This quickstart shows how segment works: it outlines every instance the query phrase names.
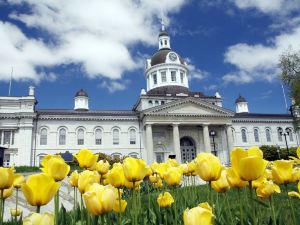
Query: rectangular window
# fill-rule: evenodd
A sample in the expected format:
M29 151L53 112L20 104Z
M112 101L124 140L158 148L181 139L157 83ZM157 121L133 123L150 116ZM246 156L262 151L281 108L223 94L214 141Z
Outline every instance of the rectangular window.
M95 144L97 145L101 145L102 143L102 131L99 129L98 128L95 132Z
M6 144L10 144L11 132L12 131L4 131L3 144L5 145Z
M155 74L153 74L153 83L156 84L157 84L157 75Z
M66 143L66 135L65 134L61 134L59 137L59 145L65 145Z
M14 141L15 133L16 132L12 131L12 135L11 144L14 145Z
M113 145L119 145L119 130L118 129L114 129L113 132Z
M0 144L2 144L2 137L3 133L4 132L0 131Z
M130 144L132 145L136 144L136 130L135 129L131 129L130 132Z
M164 71L162 72L161 73L161 79L162 83L167 82L166 76L166 72Z
M182 72L180 72L180 75L181 83L184 83L184 73Z
M171 71L171 80L172 82L176 82L176 71Z
M78 139L78 145L84 145L84 139Z

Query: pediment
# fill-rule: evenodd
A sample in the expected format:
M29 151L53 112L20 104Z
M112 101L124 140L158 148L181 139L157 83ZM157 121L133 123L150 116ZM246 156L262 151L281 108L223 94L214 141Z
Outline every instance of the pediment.
M185 116L183 115L189 116L187 115L196 116L220 116L231 117L235 114L231 111L218 106L212 104L203 100L194 98L193 97L189 97L184 99L176 100L167 104L151 108L144 111L145 116L146 115L176 115L181 116L179 115Z

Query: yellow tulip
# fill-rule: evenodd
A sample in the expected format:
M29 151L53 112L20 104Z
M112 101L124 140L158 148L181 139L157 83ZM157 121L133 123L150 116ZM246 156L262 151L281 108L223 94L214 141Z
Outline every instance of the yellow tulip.
M127 201L122 199L119 201L120 200L116 200L113 207L113 211L117 213L121 213L119 212L123 213L126 209L127 205ZM121 204L121 209L120 206L120 202Z
M129 181L125 178L125 184L124 182L125 187L130 188L128 189L133 189L137 191L140 190L140 185L142 182L143 181L139 181L134 183Z
M263 184L263 183L268 181L265 175L262 175L261 177L256 180L252 181L252 188L256 189L257 188Z
M187 164L186 163L184 164L180 164L179 167L182 171L183 175L187 176L189 173L189 169Z
M115 192L113 187L109 185L110 186L103 186L97 183L94 183L88 188L87 192L85 192L83 196L86 207L89 212L94 215L102 215L106 213L113 211L113 207L117 198L116 192Z
M163 194L159 194L158 199L157 197L157 202L160 207L163 208L167 208L171 207L171 206L174 202L174 198L172 196L169 192L164 192Z
M0 183L0 190L6 189L10 188L13 184L14 178L14 172L13 168L8 168L0 167L0 178L1 176Z
M145 177L148 177L152 175L152 170L150 166L146 166L146 168L147 172Z
M23 193L28 203L33 206L39 206L46 205L51 200L58 190L60 186L60 183L56 183L53 178L49 176L50 175L43 173L39 173L41 174L36 174L29 176L26 182L21 186L22 190Z
M257 196L263 199L269 198L272 194L276 192L276 193L280 193L281 191L279 186L275 184L271 181L266 181L260 185L256 190Z
M296 151L297 155L298 158L291 156L288 157L292 159L298 164L300 164L300 146L299 146Z
M94 171L84 170L86 171L81 172L78 177L78 189L82 195L84 193L87 191L88 187L94 183L99 183L100 179L100 178L99 174L95 171Z
M77 171L78 170L76 170L72 172L69 179L69 182L72 187L78 187L78 181L79 175Z
M164 172L164 177L163 177L166 182L169 186L175 186L179 185L181 181L182 171L179 167L169 167L165 173Z
M212 225L212 218L213 216L211 207L207 204L209 203L201 203L200 205L191 209L187 209L185 210L183 215L184 225Z
M22 211L21 209L17 208L18 209L14 208L11 208L10 211L11 216L13 217L17 217L21 215Z
M261 176L262 176L265 170L268 162L263 159L263 152L257 147L251 147L251 148L247 150L243 150L242 148L235 148L231 153L231 161L232 167L242 180L247 181L251 181L256 180Z
M49 174L56 182L61 181L67 176L70 170L70 166L66 164L64 160L61 156L57 155L48 155L48 156L44 158L41 164L44 167L40 169L45 173Z
M147 173L147 171L146 164L144 160L131 157L127 157L123 162L123 166L124 174L126 179L131 182L135 182L143 180Z
M227 171L227 178L228 184L229 184L231 188L242 188L246 186L247 186L248 182L241 180L240 178L233 169L234 168L228 168Z
M292 182L292 175L293 161L291 160L275 160L272 169L272 173L273 179L276 184L287 184L291 182Z
M177 167L178 165L178 161L177 163L176 159L170 159L170 158L165 162L168 164L173 167Z
M96 165L99 155L95 155L88 149L81 149L78 153L74 155L78 162L80 167L86 169L92 168Z
M157 183L159 179L162 179L157 175L152 175L149 177L149 181L152 183Z
M292 181L291 182L295 183L300 181L300 168L296 167L298 168L293 168L292 173Z
M21 186L25 181L25 179L23 175L19 174L14 174L14 179L13 184L14 188L18 189L22 187Z
M227 174L226 170L222 170L220 178L216 181L212 181L211 184L211 186L216 192L221 193L225 192L230 189L230 186L227 180Z
M163 178L164 174L167 170L170 166L171 168L170 164L164 163L158 163L154 162L151 166L151 168L153 172L153 173L157 173L161 178Z
M159 177L158 181L155 183L153 183L153 187L156 188L162 188L163 187L163 183L161 178Z
M107 173L109 170L110 165L107 160L106 162L105 160L105 162L102 160L100 160L96 165L96 170L97 170L99 174L103 175Z
M197 173L200 177L202 179L205 181L213 181L218 180L221 174L222 166L219 159L214 155L210 153L203 153L205 152L198 154L196 160L196 171Z
M288 192L288 195L291 197L296 197L300 198L300 180L298 183L298 192L292 191L293 192Z
M3 199L6 199L10 197L13 193L13 186L7 189L4 189L3 194Z
M33 213L31 214L23 220L23 225L54 225L54 218L53 214L47 213L41 214L37 213Z
M113 166L113 167L108 173L107 177L108 183L117 188L121 188L124 187L125 183L125 177L123 167L120 163L115 163Z
M192 176L196 176L197 175L196 170L196 165L195 161L192 161L187 164L188 166L188 173L192 175Z

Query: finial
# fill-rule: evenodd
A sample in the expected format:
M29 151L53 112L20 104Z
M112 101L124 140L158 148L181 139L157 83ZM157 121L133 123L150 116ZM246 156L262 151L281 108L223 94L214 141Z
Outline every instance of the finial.
M161 31L165 31L165 25L163 19L161 19Z

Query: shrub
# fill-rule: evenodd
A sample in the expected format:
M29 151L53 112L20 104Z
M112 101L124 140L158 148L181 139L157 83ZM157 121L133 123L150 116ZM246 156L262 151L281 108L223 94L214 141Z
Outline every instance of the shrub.
M19 167L15 167L16 173L20 173L33 172L40 172L40 171L39 167L25 166L17 166Z
M278 146L274 146L264 145L259 148L263 151L264 156L264 160L265 159L269 161L272 161L282 159L289 159L288 155L289 156L292 156L297 157L297 155L296 153L297 147L290 147L289 150L289 155L286 148L281 148Z

